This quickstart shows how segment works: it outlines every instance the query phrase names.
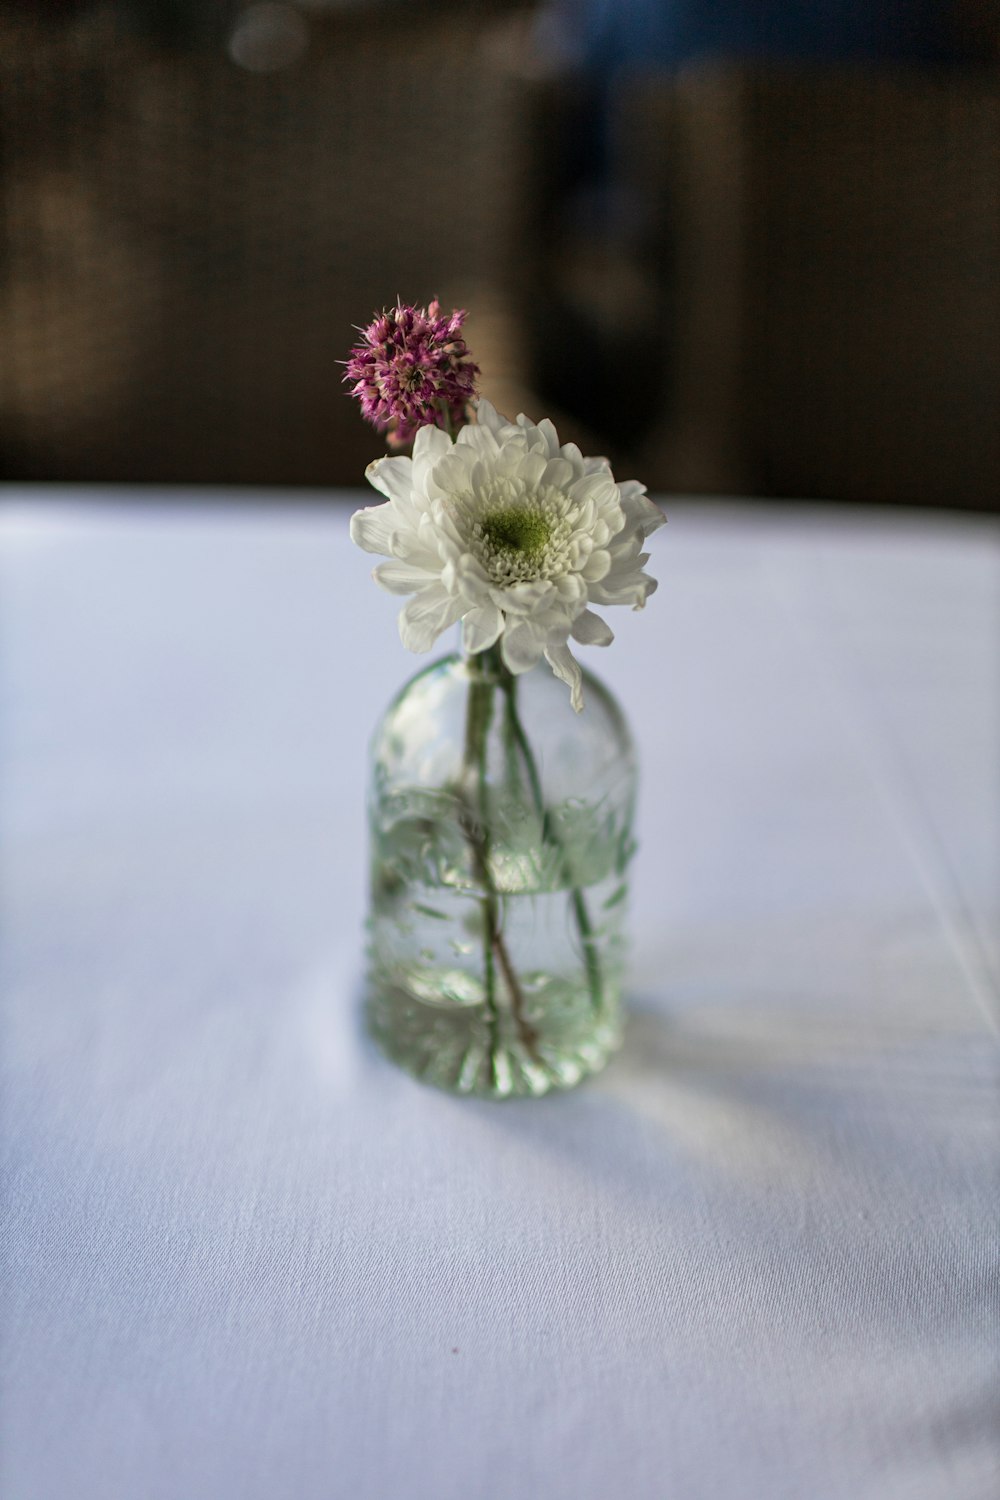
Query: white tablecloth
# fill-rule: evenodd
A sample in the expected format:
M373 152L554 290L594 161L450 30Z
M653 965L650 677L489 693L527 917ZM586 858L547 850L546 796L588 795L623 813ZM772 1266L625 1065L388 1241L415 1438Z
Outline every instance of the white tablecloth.
M1000 907L1000 548L987 521L677 505L652 547L661 588L643 615L608 613L620 637L608 653L586 652L627 708L645 764L633 904L633 1014L624 1051L601 1078L568 1095L508 1104L456 1100L415 1084L375 1055L357 1021L365 873L365 742L380 710L418 663L398 645L395 610L346 538L346 512L315 505L10 494L2 516L2 857L6 1212L0 1490L10 1500L460 1500L545 1496L557 1500L995 1500L998 1482L997 912Z

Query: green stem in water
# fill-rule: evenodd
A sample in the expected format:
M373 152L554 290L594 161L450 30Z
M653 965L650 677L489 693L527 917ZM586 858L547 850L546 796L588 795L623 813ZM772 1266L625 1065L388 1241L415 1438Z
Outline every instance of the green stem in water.
M506 699L506 725L522 756L536 809L541 820L543 841L558 849L562 858L564 877L571 886L570 900L580 936L591 1001L595 1013L599 1013L603 1004L603 984L599 955L585 898L581 887L575 883L567 854L544 799L535 758L518 712L516 698L516 677L505 671L502 678Z
M467 807L462 829L470 846L476 878L484 893L481 901L484 933L484 997L490 1024L490 1046L494 1085L496 1081L495 1064L499 1041L499 1021L496 992L496 966L500 968L510 995L511 1009L521 1042L536 1061L536 1035L525 1016L523 994L502 931L499 899L489 866L488 733L493 711L494 684L480 675L470 682L467 708L464 765L468 781L475 777L477 794L475 810ZM480 672L479 663L472 667L471 671Z
M466 713L464 766L467 783L475 776L477 781L478 806L475 812L466 807L463 816L463 831L472 852L476 876L484 890L481 905L483 928L483 972L484 1000L488 1022L491 1083L496 1086L496 1063L499 1041L499 1016L497 1007L494 957L495 901L490 885L482 879L486 862L482 846L483 810L483 757L491 707L488 686L480 681L472 681L469 686Z

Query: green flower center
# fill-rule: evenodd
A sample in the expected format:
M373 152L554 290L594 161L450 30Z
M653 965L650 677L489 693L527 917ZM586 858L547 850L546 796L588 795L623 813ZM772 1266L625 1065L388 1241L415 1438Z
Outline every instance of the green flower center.
M535 510L515 508L496 512L482 520L482 536L490 552L516 553L529 562L539 559L550 539L552 530L550 523L542 514Z

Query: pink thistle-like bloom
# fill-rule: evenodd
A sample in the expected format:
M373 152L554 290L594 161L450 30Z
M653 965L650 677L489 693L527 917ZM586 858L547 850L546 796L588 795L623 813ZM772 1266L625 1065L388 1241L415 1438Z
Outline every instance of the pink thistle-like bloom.
M436 299L426 309L398 303L395 308L381 312L362 333L363 342L351 350L344 379L351 384L351 393L360 400L363 416L379 430L392 429L388 441L396 448L410 442L422 426L432 425L454 432L467 422L469 403L476 397L475 382L480 370L472 360L460 331L467 312L455 309L450 316L443 315Z

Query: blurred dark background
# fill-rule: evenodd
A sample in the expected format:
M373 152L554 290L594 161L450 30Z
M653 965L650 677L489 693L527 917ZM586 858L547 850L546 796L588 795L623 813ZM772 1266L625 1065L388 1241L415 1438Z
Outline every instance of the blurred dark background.
M381 445L342 390L341 365L358 325L395 297L469 307L468 341L483 370L482 390L503 410L552 415L561 431L661 490L987 508L1000 505L1000 0L744 0L546 0L524 5L497 0L299 0L299 4L140 0L107 6L68 0L0 5L0 470L5 479L356 486Z

